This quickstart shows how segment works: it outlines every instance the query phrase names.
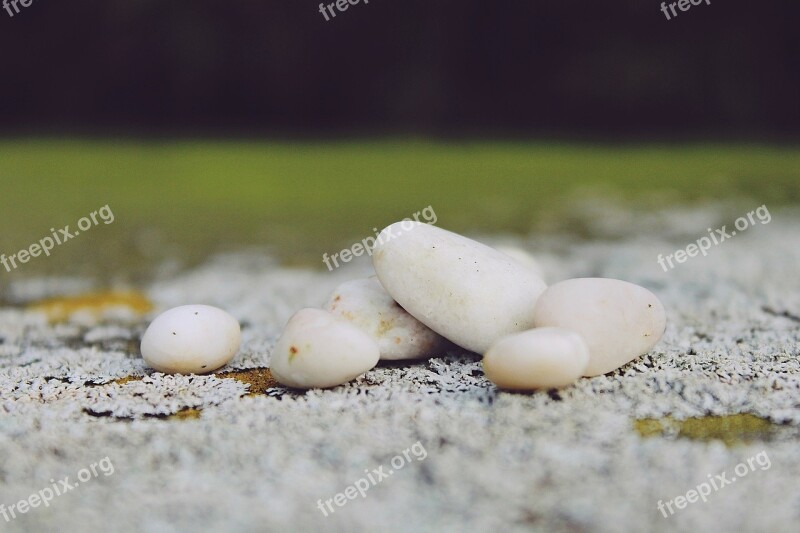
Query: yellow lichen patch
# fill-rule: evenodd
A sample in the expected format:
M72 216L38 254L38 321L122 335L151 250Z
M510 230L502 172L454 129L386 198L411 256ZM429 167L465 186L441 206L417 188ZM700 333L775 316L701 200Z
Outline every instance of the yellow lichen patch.
M672 419L665 418L661 420L657 419L642 419L634 421L634 428L640 436L645 437L661 436L665 433L665 429L664 425Z
M144 376L124 376L126 377L118 378L110 382L111 383L121 385L131 382L141 381L142 380Z
M153 305L143 294L133 291L106 291L73 296L52 298L40 301L28 306L28 310L43 312L51 322L64 322L76 313L88 314L99 319L114 310L120 310L139 315L149 312L153 309Z
M250 385L248 395L266 394L267 389L279 386L278 382L274 378L268 368L254 368L256 369L238 370L217 374L217 378L231 378Z
M201 410L193 408L186 408L171 415L167 417L167 419L176 420L183 420L196 419L200 418Z
M394 319L389 320L381 319L379 325L377 334L380 338L383 336L394 327Z
M724 416L711 416L692 418L680 421L670 417L659 419L642 419L634 421L634 428L642 437L665 436L671 435L683 438L705 442L716 440L722 441L728 447L759 441L770 440L777 426L770 421L751 414L736 414Z

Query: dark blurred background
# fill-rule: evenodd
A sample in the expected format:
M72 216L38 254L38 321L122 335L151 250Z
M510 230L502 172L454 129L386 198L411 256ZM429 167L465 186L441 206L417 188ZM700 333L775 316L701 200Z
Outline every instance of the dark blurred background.
M771 209L800 204L800 10L797 0L704 0L668 21L658 1L509 0L362 0L326 22L318 0L135 0L33 1L12 17L0 7L0 252L10 255L107 204L116 220L12 272L0 271L0 301L4 283L19 277L76 272L118 277L134 271L147 276L162 264L195 265L216 252L254 246L289 263L323 268L321 258L427 206L435 208L441 227L472 234L538 235L544 232L594 238L610 203L631 229L641 231L635 211L726 204L728 217L766 203Z
M377 0L358 4L326 22L315 0L212 1L208 0L141 0L67 1L35 0L12 18L0 9L0 43L3 82L0 88L0 131L6 135L79 133L172 134L234 133L279 136L379 133L454 136L674 137L755 138L796 138L800 121L800 38L800 9L797 0L715 0L701 4L668 21L656 0L604 2L580 0L523 1Z

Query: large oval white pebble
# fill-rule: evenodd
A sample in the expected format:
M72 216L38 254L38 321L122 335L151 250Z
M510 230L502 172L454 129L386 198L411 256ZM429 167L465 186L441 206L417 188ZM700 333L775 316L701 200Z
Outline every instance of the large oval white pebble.
M352 380L376 366L379 359L379 348L373 339L357 327L325 311L316 309L303 309L291 317L271 353L270 366L272 374L278 382L286 386L305 389L334 387Z
M373 264L381 282L387 291L405 310L430 328L458 345L481 354L497 339L505 335L532 328L534 304L546 286L539 276L508 256L482 244L457 234L426 224L410 221L390 225L382 231L374 249Z
M379 346L381 359L388 360L414 359L436 355L442 355L447 348L447 341L408 313L393 300L380 283L376 276L365 279L354 280L341 284L331 295L324 309L358 327L373 338Z
M241 332L239 323L234 317L221 309L205 305L186 305L171 309L157 316L146 330L141 343L141 352L146 364L158 371L168 373L190 373L201 374L211 372L227 364L236 354L240 346Z
M512 390L528 391L536 389L562 387L573 383L583 375L589 361L589 352L585 343L577 333L561 328L539 328L501 338L492 345L486 353L483 360L483 366L486 377L501 388Z
M544 270L534 256L522 249L511 245L499 245L494 247L497 250L507 255L525 267L533 271L543 280L546 278Z
M635 284L613 279L591 278L580 278L559 282L548 288L540 298L536 306L535 321L537 327L553 326L565 328L576 332L583 338L589 348L590 360L584 376L596 376L611 372L650 350L663 335L666 325L666 314L663 306L656 296L646 289Z

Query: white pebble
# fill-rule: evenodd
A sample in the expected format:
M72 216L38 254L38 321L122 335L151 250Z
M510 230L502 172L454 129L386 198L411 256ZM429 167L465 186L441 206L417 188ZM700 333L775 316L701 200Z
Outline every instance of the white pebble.
M534 256L525 250L511 245L500 245L495 247L495 249L507 255L525 267L531 270L544 280L545 278L544 270Z
M241 332L239 322L228 313L218 308L205 305L186 305L171 309L157 316L146 330L141 343L141 352L146 364L156 370L165 373L188 373L201 374L211 372L227 364L236 354L240 346Z
M346 383L373 368L379 360L379 348L375 341L360 329L326 311L315 309L303 309L291 317L271 354L270 367L272 374L277 381L286 386L303 389L332 387Z
M578 334L565 329L548 327L535 329L503 337L492 345L484 356L483 366L486 377L502 389L525 391L546 388L557 388L571 384L582 376L589 361L589 352L585 343Z
M377 277L366 278L342 283L331 295L324 309L358 327L373 338L380 348L380 359L389 360L414 359L436 355L442 355L446 350L448 344L446 340L410 315L386 292Z
M480 243L457 234L426 224L410 221L392 224L382 231L373 252L374 267L382 284L390 295L410 314L430 328L458 345L481 354L499 337L533 328L533 312L536 301L547 286L540 277L508 256Z
M535 312L536 327L562 327L576 332L583 338L589 348L590 360L584 376L596 376L613 371L653 348L665 331L666 317L664 307L655 295L646 289L635 284L613 279L591 278L580 278L559 282L548 288L538 301Z

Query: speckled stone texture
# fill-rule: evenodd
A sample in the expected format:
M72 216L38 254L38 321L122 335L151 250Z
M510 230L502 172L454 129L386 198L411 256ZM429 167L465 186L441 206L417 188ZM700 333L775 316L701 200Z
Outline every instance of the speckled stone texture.
M666 273L656 264L657 255L672 253L706 234L706 228L732 224L716 208L643 214L593 213L591 239L482 236L483 241L513 243L537 254L550 282L577 276L615 277L646 286L660 297L667 309L668 331L653 351L609 375L583 379L570 388L527 395L498 392L483 376L478 355L454 352L423 362L382 363L356 382L330 390L300 393L277 387L249 396L247 384L222 376L167 376L146 370L136 348L148 318L55 325L15 304L0 309L0 501L7 507L67 476L74 482L78 471L108 456L115 473L96 477L8 522L0 515L0 531L231 532L298 531L725 531L794 532L800 515L800 213L776 210L769 225L757 225ZM332 272L280 268L268 258L251 253L214 257L195 270L156 280L144 289L160 310L191 302L223 307L243 322L243 350L225 370L268 367L270 350L289 315L305 306L321 306L337 283L372 272L367 259ZM781 424L770 439L735 447L668 437L641 438L634 430L633 419L669 416L677 418L750 412ZM764 450L772 467L755 471L666 519L656 506L687 491ZM384 464L419 440L427 452L425 460L414 460L327 517L316 506ZM22 303L41 296L91 288L92 280L48 279L9 283L4 288L5 300ZM188 409L200 410L198 419L167 416Z

